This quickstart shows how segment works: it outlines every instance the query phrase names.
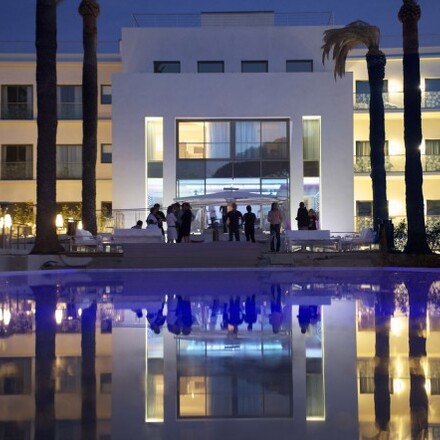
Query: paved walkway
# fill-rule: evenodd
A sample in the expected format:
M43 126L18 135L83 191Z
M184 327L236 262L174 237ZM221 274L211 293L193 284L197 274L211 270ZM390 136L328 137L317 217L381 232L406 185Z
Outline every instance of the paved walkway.
M269 253L267 243L256 243L220 241L216 242L170 244L160 243L142 244L138 243L124 244L124 254L87 254L83 253L60 255L27 255L25 251L12 253L5 250L0 255L0 271L34 270L66 267L87 268L112 268L116 269L139 268L237 268L270 266L280 267L415 267L440 268L440 255L416 256L401 254L382 254L378 251L320 252Z

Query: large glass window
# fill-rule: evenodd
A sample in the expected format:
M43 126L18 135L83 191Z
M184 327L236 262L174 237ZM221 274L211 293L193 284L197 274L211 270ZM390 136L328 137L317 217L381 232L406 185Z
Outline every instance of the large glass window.
M162 118L153 118L151 119L147 118L146 123L146 131L147 153L147 158L148 162L157 161L163 161L163 122Z
M303 146L304 176L307 177L319 177L320 173L320 162L321 140L321 122L319 118L303 118Z
M72 119L82 119L82 86L78 85L62 85L57 87L57 114L59 119L71 120Z
M312 72L313 70L313 60L287 60L286 63L286 72Z
M228 159L230 156L230 123L221 121L204 121L200 122L194 121L182 121L178 123L179 137L179 159Z
M268 61L242 61L241 64L241 71L244 73L264 73L268 72Z
M154 73L180 73L180 62L178 61L155 61L154 64Z
M427 200L427 215L434 216L440 216L440 200Z
M425 154L427 155L431 155L440 156L440 139L431 139L429 140L425 140Z
M364 156L368 156L369 158L371 150L370 141L356 141L356 156L359 157ZM389 142L387 141L386 140L384 146L385 156L389 156Z
M224 71L224 61L199 61L198 64L198 73L223 73Z
M1 99L2 97L1 115L2 119L14 119L18 120L25 119L33 119L33 111L32 86L28 85L3 85Z
M286 123L277 121L261 121L262 151L262 159L286 159L288 156L287 145L287 136Z
M24 180L33 178L33 156L32 145L2 145L1 160L2 158L1 169L1 180Z
M241 121L235 123L235 155L236 159L251 159L260 158L261 128L261 124L256 121Z
M57 179L81 179L82 175L82 145L57 145L57 154L56 173Z

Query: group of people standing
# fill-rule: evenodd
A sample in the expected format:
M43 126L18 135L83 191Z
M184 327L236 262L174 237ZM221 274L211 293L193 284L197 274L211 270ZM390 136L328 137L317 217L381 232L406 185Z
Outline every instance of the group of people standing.
M298 227L298 230L317 230L318 217L315 211L312 209L307 210L305 206L304 202L300 202L299 207L297 213L296 219Z
M167 207L166 216L160 209L160 204L156 204L152 207L146 221L147 224L146 229L159 229L164 237L165 236L164 223L167 223L167 242L170 243L190 242L191 223L194 219L190 204L187 201L181 204L177 202ZM142 229L144 223L140 220L131 228L138 229Z

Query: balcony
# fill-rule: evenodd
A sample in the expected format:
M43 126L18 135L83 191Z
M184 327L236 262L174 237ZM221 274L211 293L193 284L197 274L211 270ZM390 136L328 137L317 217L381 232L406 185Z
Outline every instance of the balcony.
M385 111L397 110L398 111L403 111L404 107L404 96L403 92L385 92L383 96ZM440 91L421 92L421 106L422 110L440 110ZM369 110L370 93L354 93L354 110Z
M82 103L57 103L57 113L58 119L63 120L82 120Z
M33 180L33 161L27 161L25 162L5 162L1 164L1 180Z
M56 178L61 180L72 179L82 179L82 162L70 162L68 163L57 163Z
M33 119L33 112L32 107L27 103L9 103L7 102L2 104L1 111L1 118L5 120L28 120Z
M387 172L405 172L405 155L390 155L385 157L385 168ZM421 157L422 168L423 172L440 172L440 155L426 155L422 154ZM354 156L354 174L371 173L370 156Z

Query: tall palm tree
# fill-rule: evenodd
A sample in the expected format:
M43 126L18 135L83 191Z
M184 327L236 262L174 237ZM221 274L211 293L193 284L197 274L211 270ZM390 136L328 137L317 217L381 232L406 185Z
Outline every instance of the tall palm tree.
M370 102L369 106L370 122L370 154L373 197L373 214L374 228L377 232L380 223L388 220L388 214L384 147L385 143L385 131L383 94L383 84L385 72L386 58L383 52L379 49L380 37L380 30L376 27L362 21L355 21L342 28L325 30L323 39L324 41L322 58L323 64L329 57L330 52L333 47L333 58L335 62L334 75L341 77L345 74L345 65L348 52L356 46L363 45L367 47L368 51L366 55L370 89ZM384 224L388 227L388 221Z
M82 0L79 7L79 13L83 19L83 48L84 52L82 82L83 126L82 176L82 217L84 228L89 231L95 236L97 232L96 207L96 172L97 150L97 101L98 97L97 86L97 20L100 10L99 5L96 0Z
M31 253L36 254L48 254L57 253L62 250L57 237L55 220L56 216L56 138L57 128L56 63L57 41L57 27L56 12L57 0L37 0L36 9L36 74L37 96L37 128L38 132L37 149L37 191L36 240Z
M422 139L421 114L420 69L420 63L418 37L418 27L417 23L421 15L421 9L415 0L403 0L403 5L398 14L398 18L402 22L403 32L403 68L404 90L404 123L405 159L406 206L408 226L408 240L404 252L409 253L422 254L431 253L426 238L426 232L424 218L423 189L423 174L420 151L420 146Z

